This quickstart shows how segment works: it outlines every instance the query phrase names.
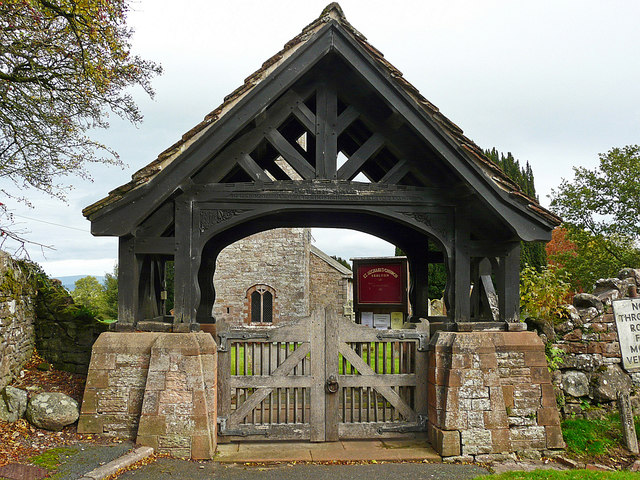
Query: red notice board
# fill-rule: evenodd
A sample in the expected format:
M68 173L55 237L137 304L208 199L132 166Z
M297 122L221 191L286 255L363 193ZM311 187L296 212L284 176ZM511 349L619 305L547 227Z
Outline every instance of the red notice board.
M402 307L406 306L407 276L406 258L375 258L373 259L354 259L354 277L355 281L354 298L355 306L397 306Z

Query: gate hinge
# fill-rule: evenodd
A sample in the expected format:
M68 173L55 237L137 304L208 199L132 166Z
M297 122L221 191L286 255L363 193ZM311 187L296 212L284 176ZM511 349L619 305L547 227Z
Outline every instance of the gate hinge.
M428 333L421 333L414 331L382 331L377 333L377 338L380 340L390 339L397 340L410 340L414 339L418 340L417 350L421 352L426 352L428 349L428 343L429 337Z
M227 331L228 332L221 332L218 334L220 341L217 350L224 352L228 351L228 339L249 340L267 340L271 337L268 332Z
M380 434L388 432L404 433L415 432L421 432L427 430L427 415L417 415L417 423L403 424L392 424L381 426L377 428L377 433Z
M243 437L256 435L265 436L269 436L269 432L267 430L258 428L236 429L227 429L227 417L218 417L217 422L219 425L219 434L229 436L241 436Z

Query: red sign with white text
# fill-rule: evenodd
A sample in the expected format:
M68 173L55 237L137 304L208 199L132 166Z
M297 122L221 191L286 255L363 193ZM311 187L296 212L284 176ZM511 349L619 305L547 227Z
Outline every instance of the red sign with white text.
M365 304L403 304L403 293L404 281L402 273L403 269L401 264L390 264L380 264L358 265L357 269L358 303Z

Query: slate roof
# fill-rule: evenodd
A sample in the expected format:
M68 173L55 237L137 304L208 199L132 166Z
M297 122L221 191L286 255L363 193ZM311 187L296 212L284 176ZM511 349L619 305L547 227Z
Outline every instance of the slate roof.
M391 77L454 142L468 159L480 167L488 178L498 187L537 216L554 225L562 223L560 218L540 205L537 200L528 196L492 161L483 152L481 148L463 134L462 130L445 116L410 83L405 79L400 71L384 58L383 54L368 42L366 38L347 21L339 4L334 2L328 5L318 18L304 28L301 33L285 44L283 49L263 63L259 69L245 79L244 83L224 98L223 103L205 117L204 120L188 131L175 143L163 152L153 161L133 174L131 181L109 192L108 196L86 207L82 212L85 217L91 219L105 207L112 204L125 197L127 193L148 183L161 171L178 158L183 151L232 109L240 100L327 23L333 20L339 23L370 55L373 59L389 73Z

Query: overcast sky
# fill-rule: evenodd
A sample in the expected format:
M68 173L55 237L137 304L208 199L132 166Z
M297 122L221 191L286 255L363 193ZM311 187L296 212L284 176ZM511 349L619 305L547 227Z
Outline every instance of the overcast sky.
M548 193L559 184L562 177L571 178L573 165L596 166L598 154L617 146L640 143L640 2L635 0L617 1L519 0L410 1L342 0L341 5L348 20L436 106L482 148L494 147L532 165L541 204L548 205ZM42 255L38 248L30 247L30 256L54 276L85 274L101 275L113 269L117 253L116 239L90 236L88 224L80 210L129 180L131 174L151 161L214 108L251 73L321 13L326 1L183 1L140 0L134 4L128 22L136 31L133 41L134 53L163 64L164 74L152 82L157 94L152 101L139 91L134 92L146 120L137 128L113 118L110 130L98 132L97 137L119 152L127 168L93 167L94 183L68 179L75 186L66 205L27 191L35 208L7 203L16 215L17 227L30 232L29 239L56 247ZM393 254L392 247L377 239L343 232L313 230L317 246L328 253L345 257Z

